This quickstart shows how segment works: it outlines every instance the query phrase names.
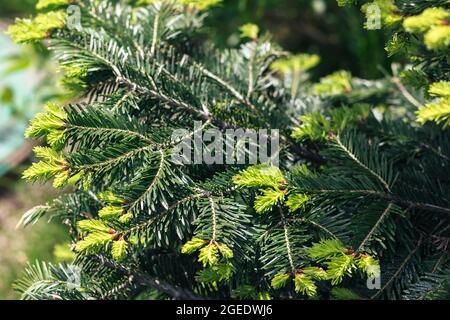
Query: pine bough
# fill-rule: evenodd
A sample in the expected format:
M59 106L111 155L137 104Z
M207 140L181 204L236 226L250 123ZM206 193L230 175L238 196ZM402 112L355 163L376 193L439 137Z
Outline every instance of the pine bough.
M373 1L363 5L379 5L382 24L393 35L386 48L391 55L414 57L413 65L393 68L393 74L376 81L361 80L341 70L313 83L308 80L308 71L320 62L318 55L293 55L282 50L252 24L241 27L243 44L237 49L217 50L205 38L202 26L208 8L220 1L200 0L166 1L40 0L36 18L19 20L8 30L17 42L47 41L66 77L62 81L70 93L70 102L63 106L50 103L32 122L26 134L31 138L45 138L49 146L36 148L36 156L42 159L23 173L31 181L54 179L54 187L68 187L65 195L27 212L20 221L25 227L45 216L65 222L72 238L73 261L57 265L42 262L31 265L16 286L24 299L213 298L261 299L318 298L324 299L405 298L419 299L448 297L449 279L448 247L450 232L450 200L449 85L450 5L447 1ZM170 133L179 128L191 130L194 121L203 121L202 130L235 128L280 129L280 167L268 165L178 165L170 158L175 146ZM71 27L67 8L76 5L80 13L80 27ZM380 283L374 288L368 287L366 279ZM356 1L338 1L342 6Z

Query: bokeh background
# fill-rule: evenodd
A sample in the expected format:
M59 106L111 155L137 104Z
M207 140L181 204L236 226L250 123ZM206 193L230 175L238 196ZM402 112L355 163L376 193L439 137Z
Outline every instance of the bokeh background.
M19 296L10 288L15 279L19 276L27 262L39 259L56 262L59 258L55 253L67 240L62 226L51 223L41 222L32 228L22 229L15 228L22 214L33 206L44 203L55 196L57 192L48 185L30 185L21 180L21 173L32 161L31 147L39 142L24 141L23 134L28 122L42 107L46 101L59 99L62 93L58 86L58 71L44 45L26 46L16 46L4 32L9 24L13 23L15 17L27 17L33 13L36 0L0 0L0 299L15 299ZM265 32L270 32L278 43L285 49L297 53L304 52L320 54L321 64L313 72L313 80L339 69L350 70L354 76L370 79L381 77L383 69L389 69L389 62L384 50L385 39L381 31L370 31L363 29L363 16L357 8L339 8L334 0L224 0L222 5L212 10L207 21L207 31L211 39L220 47L238 46L240 42L238 27L246 23L255 23Z

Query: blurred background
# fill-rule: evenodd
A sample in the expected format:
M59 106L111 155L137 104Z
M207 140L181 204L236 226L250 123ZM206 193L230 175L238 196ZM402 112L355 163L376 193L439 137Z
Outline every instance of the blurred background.
M21 46L14 45L4 32L9 24L13 23L15 17L27 17L33 13L36 0L0 0L0 299L17 299L17 295L11 288L12 282L19 276L27 262L39 259L50 261L56 261L55 249L67 240L62 226L51 223L42 222L31 228L16 230L15 226L23 213L35 205L42 204L54 197L57 192L47 185L30 185L21 180L21 173L32 161L31 151L36 142L25 141L23 137L27 124L34 114L40 110L45 102L59 99L62 93L58 86L58 72L45 45ZM295 53L306 52L321 55L321 64L314 71L313 78L318 78L339 69L350 70L354 76L370 79L381 77L380 67L387 69L390 64L384 51L385 40L381 31L368 31L363 28L363 16L357 8L338 8L335 0L224 0L222 5L212 10L207 21L207 30L211 38L220 47L238 46L240 42L238 27L249 22L259 25L262 30L270 32L274 38L284 49Z

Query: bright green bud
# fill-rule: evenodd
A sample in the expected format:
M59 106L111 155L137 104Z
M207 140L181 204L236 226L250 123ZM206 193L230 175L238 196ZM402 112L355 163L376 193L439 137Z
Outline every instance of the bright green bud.
M450 26L447 25L443 26L437 26L433 27L425 34L424 39L425 44L429 50L447 50L450 44Z
M66 19L66 13L63 11L51 11L51 12L39 14L33 19L17 19L15 24L11 25L8 29L7 33L12 37L15 42L20 43L31 42L43 39L49 37L51 32L56 29L60 29L64 27Z
M423 33L427 31L432 27L440 24L444 20L450 17L449 12L442 8L427 8L419 15L414 16L406 18L403 23L405 30L411 33Z
M277 289L279 289L286 286L287 284L288 279L289 281L290 275L288 274L278 274L272 279L271 284L272 288Z
M249 23L242 25L239 30L241 31L240 37L242 38L249 38L254 40L258 38L259 31L259 27L257 25L250 23Z
M193 239L184 244L181 250L181 252L185 254L189 254L193 253L202 247L207 243L205 240L197 238L193 238Z
M317 293L317 288L312 278L307 275L303 273L299 274L296 274L294 278L295 290L298 293L305 294L311 297L315 296Z
M69 0L39 0L37 4L36 3L36 8L37 10L41 10L51 8L59 7L69 5L71 1Z
M124 260L126 258L127 254L128 246L128 242L121 238L120 240L114 241L112 246L111 253L115 261L120 262Z

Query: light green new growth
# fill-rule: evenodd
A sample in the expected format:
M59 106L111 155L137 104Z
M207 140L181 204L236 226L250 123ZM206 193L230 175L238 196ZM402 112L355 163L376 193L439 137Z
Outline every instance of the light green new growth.
M327 120L321 113L315 112L313 113L306 114L300 117L301 126L293 129L291 136L299 142L308 139L313 141L325 139L329 130L331 129L329 120Z
M50 11L52 12L38 14L34 19L18 19L15 24L9 27L7 33L12 37L14 41L18 43L22 43L31 42L43 39L49 37L50 33L56 29L60 29L64 27L66 19L66 13L63 11Z
M320 57L318 55L302 54L297 54L285 59L279 59L271 64L271 68L273 71L278 72L284 75L291 73L301 73L306 71L318 65L320 61Z
M107 206L103 208L98 212L99 217L103 219L109 220L110 219L115 220L119 219L122 215L124 211L122 207L112 206Z
M127 240L126 242L123 238L116 241L114 241L112 247L111 251L112 257L118 262L122 262L127 256L128 244Z
M428 92L431 96L446 97L450 97L450 82L446 81L442 81L438 82L431 84L429 89Z
M37 4L36 3L36 8L37 10L41 10L56 7L65 6L70 4L71 2L71 0L39 0Z
M56 187L63 186L65 179L68 175L65 161L60 153L50 148L46 147L38 147L40 146L34 148L37 157L43 159L42 161L34 163L33 165L24 171L23 176L26 179L30 181L36 181L40 180L44 181L48 181L53 178L56 177L54 185Z
M254 207L257 213L264 213L269 211L273 208L272 207L283 202L285 196L285 192L281 190L277 189L265 189L267 190L262 190L262 195L259 195L256 197Z
M233 182L237 185L241 187L258 188L263 188L268 187L277 188L286 183L286 181L281 171L278 167L267 165L256 165L258 166L253 166L241 172L240 174L233 177Z
M65 141L65 128L67 119L67 115L63 109L56 104L52 103L48 103L45 107L43 112L37 114L34 119L30 123L30 125L26 131L24 135L28 138L40 138L46 136L47 141L50 145L56 149L61 149Z
M339 240L324 240L319 243L312 246L308 251L309 255L315 260L320 262L337 256L342 254L347 250Z
M294 194L289 194L288 199L285 204L289 209L290 212L294 212L303 208L310 201L310 197L305 194L298 193Z
M432 121L442 125L445 128L450 126L450 98L444 98L437 102L427 104L417 110L417 119L419 123L423 124L427 122Z
M337 71L325 77L320 79L320 83L316 84L312 87L312 93L321 96L328 96L339 95L350 92L352 89L352 85L351 83L352 77L350 73L346 71Z
M298 293L305 294L311 297L312 297L316 296L317 292L317 287L312 279L307 275L303 273L301 274L296 274L294 278L295 291Z
M240 37L243 38L249 38L254 40L258 38L259 31L259 27L257 25L250 23L246 23L248 24L245 24L240 27Z
M183 245L181 251L184 254L191 254L195 252L201 248L207 243L205 240L197 238L192 238L192 239Z
M282 288L286 286L289 279L290 279L290 275L288 274L278 274L271 280L271 284L272 288L277 289L278 289Z
M434 26L439 25L442 21L446 19L450 16L449 12L442 8L426 8L421 14L414 16L406 18L403 23L403 26L407 32L414 33L424 33Z
M99 232L110 233L111 229L111 228L107 226L103 221L97 220L89 219L91 220L82 220L77 223L77 225L80 231L89 233L90 232Z

